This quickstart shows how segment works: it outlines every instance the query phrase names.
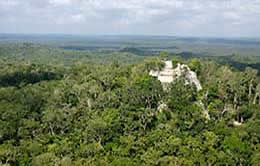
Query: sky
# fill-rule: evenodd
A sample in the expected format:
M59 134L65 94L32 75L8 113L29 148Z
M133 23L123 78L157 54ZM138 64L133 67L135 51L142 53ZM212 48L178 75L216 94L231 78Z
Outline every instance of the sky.
M226 37L260 37L260 0L0 0L0 33L50 33L73 34L96 35L163 35L186 36Z

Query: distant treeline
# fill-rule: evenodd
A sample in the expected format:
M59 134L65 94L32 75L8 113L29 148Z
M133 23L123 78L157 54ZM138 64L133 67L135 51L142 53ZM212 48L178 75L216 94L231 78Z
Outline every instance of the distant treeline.
M226 56L209 56L202 54L190 52L180 52L182 53L172 54L170 55L177 56L178 56L184 59L195 58L201 58L211 60L213 60L223 65L228 65L240 71L243 71L247 68L245 67L249 67L259 70L257 71L260 71L260 64L259 57L249 56L234 55ZM242 57L243 57L241 61L236 60L240 58ZM257 73L260 77L260 72ZM255 59L255 60L253 59L254 57ZM253 61L255 62L252 62Z
M163 46L152 47L146 46L148 47L128 47L112 46L77 46L67 45L69 46L64 46L60 47L60 48L68 50L77 50L81 51L88 50L92 51L95 50L107 49L112 50L124 52L128 52L132 53L132 52L134 49L136 53L137 49L139 53L141 51L154 50L171 49L178 49L178 47L176 46L167 46L163 47Z

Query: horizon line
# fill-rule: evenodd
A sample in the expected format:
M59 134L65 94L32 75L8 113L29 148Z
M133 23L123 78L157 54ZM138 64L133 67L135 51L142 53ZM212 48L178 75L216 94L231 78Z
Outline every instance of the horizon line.
M135 37L166 37L185 38L207 38L224 39L260 39L260 35L259 37L245 36L220 36L196 35L176 35L158 34L89 34L71 33L57 33L53 32L45 33L26 33L28 32L22 33L4 32L0 32L0 35L21 35L28 36L26 35L39 36L46 36L50 35L57 36L66 36L85 37L101 37L105 36L109 37L110 36Z

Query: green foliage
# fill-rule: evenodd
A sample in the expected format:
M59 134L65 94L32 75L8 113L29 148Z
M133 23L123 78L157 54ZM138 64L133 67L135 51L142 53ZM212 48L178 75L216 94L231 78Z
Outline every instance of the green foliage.
M189 105L195 101L196 101L197 94L195 86L191 85L186 85L184 80L180 79L181 80L178 80L174 83L172 83L171 91L169 92L170 98L169 96L169 101L168 103L169 107L177 111L181 111L183 107L185 107Z
M148 58L135 64L131 63L141 60L132 55L123 53L101 60L105 56L101 51L97 57L78 51L64 51L64 55L58 48L53 54L52 48L23 45L26 54L31 51L42 58L46 51L50 50L53 59L63 59L69 66L62 66L55 64L33 64L16 61L12 64L10 59L21 55L15 56L6 61L1 61L0 76L0 165L16 166L21 165L62 165L67 166L74 165L78 166L85 165L213 165L259 165L260 157L260 106L257 102L260 82L255 69L248 68L243 72L236 71L227 66L219 65L214 62L201 59L188 60L190 68L198 73L203 87L199 93L194 86L187 84L183 78L177 79L164 90L162 83L148 74L148 70L160 70L164 64L158 58ZM184 61L174 57L173 61L174 65ZM161 111L157 108L164 104L168 105ZM206 110L211 118L207 120L204 115ZM243 124L239 126L233 125L234 120ZM96 58L100 59L92 63L84 63L89 62ZM2 49L2 54L11 51ZM69 58L71 53L75 53L75 57ZM128 63L124 63L128 58L132 60ZM72 64L74 60L82 63ZM21 48L17 47L17 52L21 51ZM110 59L105 63L99 63Z
M194 58L192 59L191 59L188 65L192 71L197 72L195 73L200 74L201 70L201 64L199 59L195 58Z
M172 59L172 62L173 68L176 68L178 63L182 63L183 62L181 58L176 56L175 55Z
M163 63L159 58L152 58L145 60L145 67L147 71L154 70L154 71L158 71L162 70L165 65L164 61Z
M10 65L6 68L0 69L1 72L0 77L0 87L3 86L14 86L18 87L23 86L28 84L32 84L37 83L43 81L47 81L60 79L62 78L62 74L57 71L51 71L50 67L32 64L28 64L30 65L21 65L23 66L17 65Z
M167 60L169 57L169 52L167 51L161 51L160 54L160 58L164 60Z

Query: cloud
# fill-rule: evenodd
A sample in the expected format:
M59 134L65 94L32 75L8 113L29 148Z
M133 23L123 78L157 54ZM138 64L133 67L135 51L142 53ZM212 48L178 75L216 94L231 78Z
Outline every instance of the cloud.
M49 3L55 6L67 5L71 4L72 1L70 0L50 0Z
M48 33L52 32L59 33L72 33L95 34L147 34L170 35L193 35L197 36L201 35L206 36L254 36L258 32L259 35L260 1L258 0L164 0L96 0L4 0L0 2L0 32L35 33Z

